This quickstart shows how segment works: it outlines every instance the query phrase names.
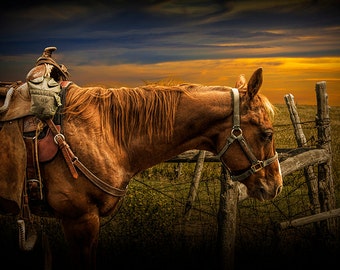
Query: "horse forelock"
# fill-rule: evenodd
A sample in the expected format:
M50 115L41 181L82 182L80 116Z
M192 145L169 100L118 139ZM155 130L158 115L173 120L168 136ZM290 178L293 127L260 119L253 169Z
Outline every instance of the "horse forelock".
M257 123L260 118L264 120L267 119L272 122L274 121L275 113L277 109L276 108L269 100L267 97L262 94L258 94L253 98L249 101L245 93L245 98L242 107L243 107L242 114L254 119L255 123L256 121Z
M261 94L259 94L259 98L262 102L262 104L264 109L268 115L270 120L273 121L274 119L276 108L269 100L267 97Z
M83 119L89 119L99 112L101 131L104 137L109 138L113 134L121 145L126 145L131 141L132 137L141 136L146 136L151 140L154 135L170 139L172 135L175 118L176 110L181 93L185 92L185 89L181 87L166 87L151 85L133 88L111 88L107 89L103 87L87 87L83 88L76 86L71 87L68 92L64 113L69 120L74 115Z

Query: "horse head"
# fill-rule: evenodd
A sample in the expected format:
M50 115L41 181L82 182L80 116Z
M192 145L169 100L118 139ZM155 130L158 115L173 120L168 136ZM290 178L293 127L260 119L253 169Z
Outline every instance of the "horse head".
M274 108L266 97L258 93L262 83L262 68L258 68L251 77L248 83L246 83L244 75L241 75L235 86L239 89L232 88L233 106L233 125L228 136L227 142L218 154L223 164L230 172L232 179L240 182L247 186L248 196L256 198L262 201L275 198L280 193L283 184L278 157L275 149L272 120L274 115Z

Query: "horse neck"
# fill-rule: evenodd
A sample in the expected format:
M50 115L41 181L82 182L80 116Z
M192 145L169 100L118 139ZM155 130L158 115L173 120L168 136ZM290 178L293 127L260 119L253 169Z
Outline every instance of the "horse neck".
M224 144L227 137L226 130L232 126L232 118L231 97L229 88L217 89L210 89L213 87L208 87L202 90L190 92L189 95L182 94L176 113L173 135L170 140L160 138L155 135L150 142L145 139L136 139L129 147L129 152L134 154L129 156L132 166L137 168L138 171L143 170L159 163L167 160L179 154L191 149L204 150L210 151L216 154L219 138L222 138Z

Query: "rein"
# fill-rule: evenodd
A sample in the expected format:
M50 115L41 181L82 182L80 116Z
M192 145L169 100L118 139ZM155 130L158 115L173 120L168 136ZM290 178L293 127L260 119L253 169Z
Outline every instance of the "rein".
M74 179L78 178L78 174L75 166L96 186L102 190L110 195L117 197L123 197L126 193L126 189L120 189L112 186L108 184L99 178L90 171L74 154L70 147L66 141L64 135L59 132L52 119L47 119L49 120L45 120L47 124L51 130L54 136L54 141L58 146L61 150L67 164Z
M265 160L258 160L253 153L251 149L243 136L242 130L240 126L240 113L239 109L240 105L239 92L237 88L232 88L233 106L233 125L230 136L229 136L225 145L222 149L217 156L221 161L222 165L229 171L231 175L231 179L234 181L241 181L260 170L269 165L278 159L278 154L276 151L274 156ZM222 157L226 152L230 146L236 139L238 141L243 151L251 163L251 167L244 172L238 175L232 175L230 170L222 159Z

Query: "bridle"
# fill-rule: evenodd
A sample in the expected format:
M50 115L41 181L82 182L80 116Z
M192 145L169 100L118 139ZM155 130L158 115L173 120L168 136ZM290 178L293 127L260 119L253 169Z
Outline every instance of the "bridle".
M274 161L278 159L278 154L276 151L274 156L265 160L258 160L253 153L251 149L243 136L242 130L240 126L240 111L239 109L240 105L239 92L237 88L232 88L233 106L233 125L230 136L229 136L225 145L218 154L217 157L221 160L222 166L230 172L231 178L234 181L241 181L245 179L251 175L255 173L274 162ZM225 154L229 147L236 139L238 141L243 151L251 163L251 167L242 173L237 175L231 173L230 170L225 163L222 158L224 154Z

